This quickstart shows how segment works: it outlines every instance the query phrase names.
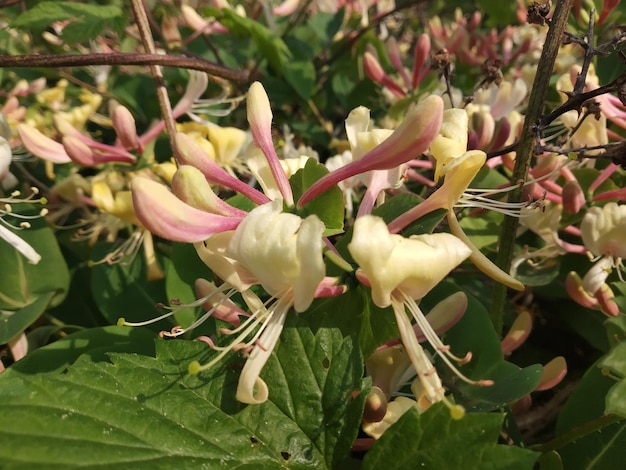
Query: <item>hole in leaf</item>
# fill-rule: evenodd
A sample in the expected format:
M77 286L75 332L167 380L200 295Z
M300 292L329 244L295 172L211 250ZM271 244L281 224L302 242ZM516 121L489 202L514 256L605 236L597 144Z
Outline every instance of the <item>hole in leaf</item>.
M290 453L286 452L287 451L283 451L281 452L281 456L285 461L289 460L291 456Z
M254 436L250 436L250 442L253 444L258 444L258 438L257 440Z
M322 361L322 367L325 369L329 369L330 365L330 361L326 356Z

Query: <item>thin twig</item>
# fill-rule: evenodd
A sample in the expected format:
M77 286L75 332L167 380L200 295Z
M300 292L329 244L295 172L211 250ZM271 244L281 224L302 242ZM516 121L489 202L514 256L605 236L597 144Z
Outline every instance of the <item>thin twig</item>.
M156 88L157 96L161 110L162 115L172 151L175 156L177 156L177 147L175 143L176 129L171 105L163 77L162 69L160 65L151 65L150 67ZM137 25L146 51L151 54L155 54L156 51L145 8L145 3L141 0L132 0L131 4Z

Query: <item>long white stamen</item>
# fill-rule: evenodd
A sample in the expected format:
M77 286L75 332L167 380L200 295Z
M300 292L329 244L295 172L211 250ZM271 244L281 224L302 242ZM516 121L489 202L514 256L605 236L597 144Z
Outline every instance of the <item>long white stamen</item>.
M407 306L429 342L435 351L455 374L462 380L469 384L476 385L489 385L493 383L488 380L483 380L477 381L470 379L460 372L450 360L449 357L460 363L466 362L467 358L459 358L451 353L448 346L444 345L438 336L434 331L421 311L414 300L402 292L400 292L401 300Z
M170 311L161 316L141 322L127 322L123 317L118 320L118 326L129 326L136 327L149 325L167 318L182 310L189 308L195 308L204 304L217 294L230 289L215 307L202 316L203 321L207 319L215 310L222 303L237 292L229 286L224 284L215 291L189 304L184 304L174 307L163 307ZM184 331L192 330L192 326L185 329L180 329ZM196 321L193 325L198 326L201 322ZM178 329L176 334L172 336L178 336L183 333L178 333ZM167 336L171 336L173 334L167 334L163 333Z

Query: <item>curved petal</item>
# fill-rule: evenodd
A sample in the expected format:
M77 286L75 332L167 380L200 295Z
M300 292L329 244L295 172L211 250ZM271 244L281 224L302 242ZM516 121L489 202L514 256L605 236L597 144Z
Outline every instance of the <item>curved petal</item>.
M23 144L30 153L40 158L57 164L68 163L72 161L66 151L62 144L51 139L43 134L35 128L26 124L18 124L17 129L18 133Z
M212 234L228 230L233 230L241 223L241 218L216 215L205 212L188 205L176 197L166 186L146 178L137 177L132 180L131 185L134 206L137 217L148 230L159 236L173 241L188 242L198 242L206 239Z
M432 140L436 137L442 123L443 109L443 101L440 97L432 95L409 109L403 121L393 134L379 145L367 153L360 159L338 169L321 178L304 193L298 202L298 207L302 207L308 202L341 181L358 174L373 170L386 170L396 167L417 157L427 150Z
M178 197L185 202L196 208L212 213L232 217L244 217L248 213L230 205L221 199L215 194L201 171L194 167L189 165L181 165L172 179L172 192Z
M272 352L281 334L290 305L292 299L284 298L279 300L265 326L265 329L258 341L253 348L247 361L241 373L236 394L236 399L241 402L249 404L260 404L265 402L269 396L269 391L267 385L259 376L261 371Z

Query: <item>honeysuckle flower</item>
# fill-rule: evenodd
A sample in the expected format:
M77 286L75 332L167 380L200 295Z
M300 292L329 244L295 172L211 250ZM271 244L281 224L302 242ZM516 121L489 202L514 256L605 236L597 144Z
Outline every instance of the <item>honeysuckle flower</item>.
M440 357L461 379L473 384L484 385L490 383L485 381L475 382L462 375L450 361L450 359L463 363L468 358L459 358L449 353L449 347L443 344L419 308L417 303L454 268L471 254L471 250L455 236L445 233L413 236L408 238L390 233L384 221L378 217L367 215L356 219L352 240L348 246L348 250L361 269L356 273L372 290L372 301L381 308L392 306L403 344L410 358L428 400L432 403L443 401L455 412L459 409L445 398L443 386L428 356L419 343L405 309L408 309L426 338Z
M448 222L451 232L464 242L471 250L470 260L483 272L494 279L514 289L524 290L523 284L499 268L476 247L462 229L454 211L454 207L480 207L491 208L508 214L517 215L520 209L528 205L527 203L509 205L489 199L485 196L500 192L487 190L468 190L469 186L486 161L486 154L479 150L466 151L468 118L464 110L450 109L445 111L440 133L432 142L430 146L431 152L436 161L435 176L443 175L444 180L442 186L421 203L394 219L389 225L389 231L396 233L426 214L438 209L446 209Z
M236 339L228 347L216 349L221 351L217 358L207 364L191 363L190 373L198 373L213 366L228 352L235 349L248 349L248 358L241 374L236 396L239 401L251 404L258 404L266 401L269 394L268 387L259 375L277 342L288 312L293 307L296 312L302 312L309 307L325 274L325 268L322 255L324 224L314 215L302 219L294 214L282 213L282 201L277 200L253 209L241 222L231 237L226 251L228 256L243 266L252 274L271 297L273 301L258 304L247 319L236 329L228 331L228 335L236 335ZM247 292L248 300L252 293Z
M263 190L263 193L268 196L271 200L282 199L282 195L265 157L258 148L248 149L246 152L246 164L250 173L253 175ZM297 158L288 158L280 160L280 164L284 173L288 178L295 174L299 169L304 168L309 157L304 156Z
M297 205L301 207L334 185L350 177L373 170L391 170L421 155L428 147L437 134L441 125L443 113L443 102L440 97L433 95L421 101L409 109L404 119L397 129L387 138L378 145L364 154L361 158L326 175L311 186L300 198Z

